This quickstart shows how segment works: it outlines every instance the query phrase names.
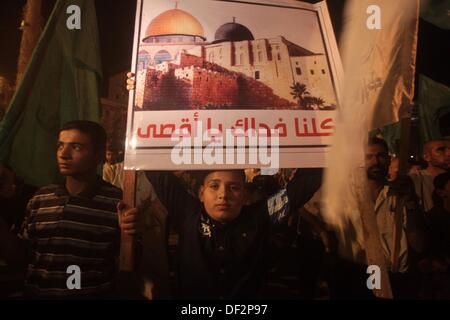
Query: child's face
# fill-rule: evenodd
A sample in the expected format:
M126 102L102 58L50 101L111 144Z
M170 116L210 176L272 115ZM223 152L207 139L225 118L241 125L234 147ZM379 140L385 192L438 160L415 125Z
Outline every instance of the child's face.
M111 164L115 164L117 162L118 156L118 152L116 151L107 150L106 153L105 158L107 163Z
M244 187L244 182L241 174L237 171L214 171L206 177L202 186L200 187L199 194L200 199L204 205L207 214L213 219L220 222L228 222L233 220L238 217L246 200L246 193Z

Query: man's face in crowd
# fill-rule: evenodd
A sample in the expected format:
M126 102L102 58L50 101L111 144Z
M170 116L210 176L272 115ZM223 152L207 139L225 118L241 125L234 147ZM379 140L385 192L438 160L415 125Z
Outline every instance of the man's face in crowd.
M367 175L370 180L374 180L379 181L384 180L387 176L390 163L390 157L387 151L383 146L376 144L372 145L369 145L368 148L365 159L365 166L367 171Z
M100 161L99 152L95 150L90 138L88 135L75 129L71 129L69 130L61 131L59 137L57 155L58 166L61 174L65 176L80 176L86 174L90 174L95 171L97 166Z
M432 141L427 143L424 147L424 158L430 166L436 167L444 170L448 170L450 166L450 141L440 140L442 141Z
M16 186L15 183L15 176L13 172L4 166L0 164L0 198L6 199L11 198L15 195Z
M246 198L246 193L244 189L244 182L241 174L237 171L214 171L206 177L202 186L200 187L199 194L200 199L204 205L207 214L213 219L220 222L228 222L233 220L238 217L245 202Z

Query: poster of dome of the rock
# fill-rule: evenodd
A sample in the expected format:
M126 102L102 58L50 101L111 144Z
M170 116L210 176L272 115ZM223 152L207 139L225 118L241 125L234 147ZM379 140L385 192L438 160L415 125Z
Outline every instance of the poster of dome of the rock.
M139 0L137 7L132 70L135 74L135 89L130 92L127 131L126 168L137 170L174 170L236 168L322 167L327 149L331 142L339 99L339 86L342 68L328 11L325 1L314 4L288 0L283 1L151 0Z

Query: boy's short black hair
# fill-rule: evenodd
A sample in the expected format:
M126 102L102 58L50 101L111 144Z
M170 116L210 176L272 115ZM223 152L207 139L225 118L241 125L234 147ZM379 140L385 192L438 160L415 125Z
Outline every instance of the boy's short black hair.
M244 184L246 182L246 178L245 171L242 169L225 169L223 170L211 170L197 171L195 175L197 176L198 181L202 184L204 183L207 176L214 172L221 171L233 171L238 172Z
M68 122L61 127L58 134L63 131L72 130L77 130L89 136L94 148L94 151L104 154L106 149L106 143L107 137L105 129L99 124L95 122L84 120L77 120Z

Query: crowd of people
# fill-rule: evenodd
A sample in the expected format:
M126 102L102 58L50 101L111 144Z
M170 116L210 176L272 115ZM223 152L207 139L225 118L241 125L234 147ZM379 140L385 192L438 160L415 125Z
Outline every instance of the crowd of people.
M136 241L136 271L140 277L140 297L150 299L240 299L273 298L269 284L281 276L282 263L287 263L296 276L291 280L297 299L374 299L373 291L367 287L367 260L361 223L357 219L345 230L335 230L322 215L326 199L322 191L323 169L282 169L274 176L262 175L259 169L189 172L138 172L136 189L136 209L122 202L123 176L123 151L117 141L108 140L104 129L98 124L87 121L73 121L60 128L56 155L60 174L65 178L63 183L38 188L25 184L7 164L0 165L0 298L85 298L92 299L124 298L124 293L118 289L117 280L121 233L134 237ZM366 149L365 168L380 238L389 273L394 298L450 298L450 185L449 180L450 140L430 140L423 147L424 168L412 168L407 176L397 176L397 161L390 155L386 142L380 138L370 138ZM67 287L67 268L74 265L81 269L81 287L75 290ZM395 221L394 216L397 206L401 206L402 213L398 253L392 260ZM98 174L99 165L103 167L103 178ZM171 253L170 247L176 247L175 258ZM319 291L325 284L326 294Z

